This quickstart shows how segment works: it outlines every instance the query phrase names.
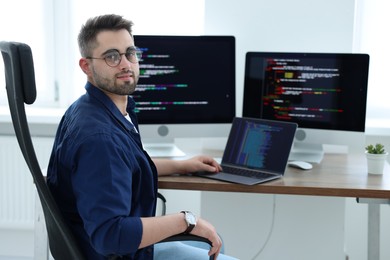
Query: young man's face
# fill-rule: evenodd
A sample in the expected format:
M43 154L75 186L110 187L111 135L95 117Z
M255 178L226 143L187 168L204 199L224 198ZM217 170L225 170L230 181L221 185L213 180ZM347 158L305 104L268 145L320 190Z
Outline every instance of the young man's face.
M139 78L139 64L136 62L130 62L123 53L135 48L134 41L126 29L117 31L104 31L98 34L97 37L98 46L92 51L92 57L97 58L104 58L107 54L112 53L119 52L121 60L117 66L113 67L108 65L104 59L88 59L89 63L90 73L88 73L88 77L92 84L101 89L112 94L121 95L128 95L134 92Z

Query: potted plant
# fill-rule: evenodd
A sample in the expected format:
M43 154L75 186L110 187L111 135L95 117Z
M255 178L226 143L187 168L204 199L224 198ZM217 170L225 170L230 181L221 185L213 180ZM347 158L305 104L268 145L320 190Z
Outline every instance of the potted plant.
M371 174L383 174L384 165L388 154L383 144L378 143L374 145L371 144L365 147L366 151L364 152L366 153L367 163L368 173Z

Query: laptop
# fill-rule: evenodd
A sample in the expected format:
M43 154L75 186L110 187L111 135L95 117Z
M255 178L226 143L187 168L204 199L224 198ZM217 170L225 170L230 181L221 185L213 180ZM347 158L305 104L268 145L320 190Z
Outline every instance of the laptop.
M284 175L297 126L297 124L289 122L250 118L240 117L235 117L233 121L221 162L223 170L218 173L208 173L204 172L195 174L198 176L246 185L253 185L269 181L280 178Z

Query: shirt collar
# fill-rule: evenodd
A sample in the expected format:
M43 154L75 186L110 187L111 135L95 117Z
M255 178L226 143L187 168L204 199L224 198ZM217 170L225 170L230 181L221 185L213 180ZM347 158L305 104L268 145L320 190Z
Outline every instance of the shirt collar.
M108 96L101 90L100 89L89 82L87 82L85 86L87 93L97 99L123 126L130 131L133 130L133 125L124 117L120 111ZM135 107L135 103L133 99L129 96L128 99L127 107L127 111L131 116Z

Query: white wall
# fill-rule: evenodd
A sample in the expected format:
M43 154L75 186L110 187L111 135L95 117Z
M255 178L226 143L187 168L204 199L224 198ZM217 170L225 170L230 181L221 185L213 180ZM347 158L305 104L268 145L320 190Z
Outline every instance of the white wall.
M224 239L227 253L242 259L282 259L297 260L314 259L319 260L324 259L345 259L344 248L344 202L342 198L281 195L270 195L237 193L203 192L202 197L202 215L214 223ZM275 209L272 207L275 199Z

